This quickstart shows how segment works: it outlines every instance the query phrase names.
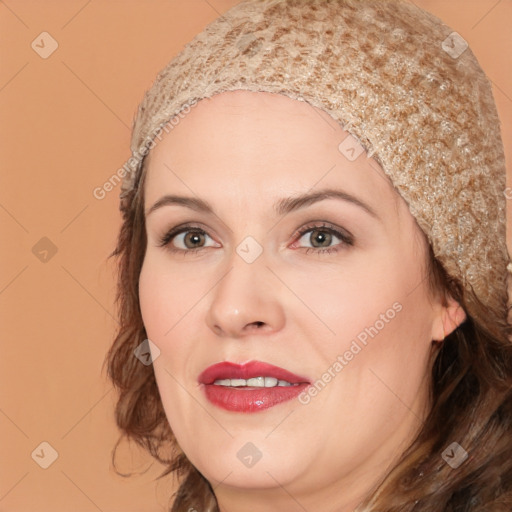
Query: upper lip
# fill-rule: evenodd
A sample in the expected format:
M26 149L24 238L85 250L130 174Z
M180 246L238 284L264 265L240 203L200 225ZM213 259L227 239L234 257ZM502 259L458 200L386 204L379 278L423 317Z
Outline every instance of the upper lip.
M293 384L298 383L309 383L309 380L305 378L290 372L280 367L263 362L257 361L251 361L242 364L227 361L208 366L199 376L198 381L203 384L212 384L219 379L247 379L264 376L271 377L289 382Z

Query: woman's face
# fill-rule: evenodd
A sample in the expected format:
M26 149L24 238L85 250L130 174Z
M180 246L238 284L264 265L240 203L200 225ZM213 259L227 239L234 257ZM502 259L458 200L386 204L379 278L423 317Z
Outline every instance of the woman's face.
M251 510L259 510L254 503L289 503L287 511L314 504L317 510L341 496L356 503L386 471L420 427L427 408L429 356L433 339L443 338L442 307L429 296L425 269L426 246L406 204L394 190L380 167L363 153L358 156L353 139L325 112L281 95L235 91L201 101L151 150L144 196L148 242L140 280L140 301L144 324L153 349L156 380L170 426L187 457L212 484L220 503L235 504L242 490L246 500L254 493ZM226 361L235 364L218 366L204 373L207 368Z

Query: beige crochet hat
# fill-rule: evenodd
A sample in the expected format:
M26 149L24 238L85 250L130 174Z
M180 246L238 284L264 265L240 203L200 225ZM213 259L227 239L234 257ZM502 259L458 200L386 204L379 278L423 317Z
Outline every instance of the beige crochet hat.
M467 313L492 333L502 334L507 321L507 266L510 261L506 245L506 170L500 126L490 84L464 39L432 15L405 1L393 0L245 0L213 22L161 71L140 105L133 127L131 169L122 183L121 210L129 209L140 176L143 158L161 137L198 101L221 92L241 89L282 94L324 110L353 135L390 178L429 240L436 258L463 287Z

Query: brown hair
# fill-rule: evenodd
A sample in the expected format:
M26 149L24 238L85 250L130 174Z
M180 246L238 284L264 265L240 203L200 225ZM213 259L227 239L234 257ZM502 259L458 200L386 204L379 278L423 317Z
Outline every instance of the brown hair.
M511 328L504 319L498 330L503 334L499 339L469 317L445 339L438 349L433 349L430 389L432 408L416 438L398 463L368 500L366 510L385 512L506 512L512 510L512 359ZM119 324L118 332L105 360L110 378L119 392L115 413L116 422L122 433L112 452L112 461L117 474L116 451L123 438L134 441L167 467L157 479L173 473L182 480L170 511L185 512L192 508L202 512L218 512L218 506L211 486L181 451L171 430L162 405L152 366L144 366L134 355L135 348L147 338L141 315L138 293L138 282L147 244L144 211L144 182L146 173L142 172L135 187L121 205L123 220L116 247L110 256L118 259L118 280L116 301ZM461 285L447 274L429 246L429 257L426 263L431 293L449 294L465 309ZM453 469L442 459L443 450L456 441L470 456L459 468ZM480 308L485 317L485 305Z

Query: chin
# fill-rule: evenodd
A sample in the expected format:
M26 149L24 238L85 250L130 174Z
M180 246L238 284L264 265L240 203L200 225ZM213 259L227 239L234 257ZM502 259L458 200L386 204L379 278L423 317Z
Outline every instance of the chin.
M241 464L231 464L226 460L214 465L208 464L202 468L196 467L215 488L221 481L223 486L233 487L238 489L255 490L259 490L273 488L280 485L289 486L295 479L297 475L291 473L291 466L296 470L297 466L291 461L276 461L270 460L265 463L262 459L251 467L246 467Z
M214 487L220 482L225 485L242 489L267 489L282 485L289 485L299 478L301 473L305 471L310 464L296 457L288 457L289 450L284 447L270 446L270 442L258 441L253 443L244 436L244 441L231 439L230 446L218 447L214 449L210 446L210 451L206 448L200 451L201 455L197 458L190 454L190 459L193 464ZM296 455L299 450L294 450Z

